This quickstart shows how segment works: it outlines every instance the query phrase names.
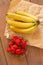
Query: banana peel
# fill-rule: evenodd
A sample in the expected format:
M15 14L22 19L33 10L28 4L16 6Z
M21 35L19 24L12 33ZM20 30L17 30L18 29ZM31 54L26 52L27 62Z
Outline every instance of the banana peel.
M26 34L28 34L37 28L37 25L34 25L34 26L27 29L23 29L17 28L13 26L10 26L10 29L14 32L20 33L23 34L21 33Z
M13 18L11 19L23 22L34 23L36 22L33 18L20 15L11 13L8 13L7 16L9 18Z
M28 28L33 26L34 25L36 24L34 23L28 23L20 22L12 20L7 20L7 24L11 25L9 26L14 26L20 28Z

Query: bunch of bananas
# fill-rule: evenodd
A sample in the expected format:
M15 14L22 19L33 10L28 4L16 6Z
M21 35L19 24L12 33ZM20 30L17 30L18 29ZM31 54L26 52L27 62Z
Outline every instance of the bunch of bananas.
M7 23L12 31L20 33L24 33L25 34L29 33L33 30L37 28L35 27L37 27L39 23L38 19L34 16L20 11L16 11L15 14L11 13L8 13L7 16L9 19L8 18Z

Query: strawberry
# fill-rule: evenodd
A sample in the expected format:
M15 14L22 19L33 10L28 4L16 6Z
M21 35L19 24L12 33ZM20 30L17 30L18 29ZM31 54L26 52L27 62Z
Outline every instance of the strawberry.
M10 48L13 44L13 42L9 42L9 46Z
M9 41L9 46L7 50L7 52L15 53L13 54L15 55L21 55L25 54L26 50L26 47L27 45L25 40L17 36L13 36L11 39L10 43Z
M17 45L13 45L13 47L15 50L19 48L18 47Z
M22 55L25 54L26 50L27 49L21 49L21 53Z
M12 47L14 46L11 46L11 51L15 51L16 50Z
M16 52L17 55L20 55L21 53L21 49L17 49Z
M13 36L11 39L14 43L15 41L18 37L16 36Z
M22 48L25 48L27 45L25 40L20 41L22 42Z
M11 52L11 48L9 47L8 46L7 52Z
M19 47L21 40L19 38L17 40L16 38L16 43Z

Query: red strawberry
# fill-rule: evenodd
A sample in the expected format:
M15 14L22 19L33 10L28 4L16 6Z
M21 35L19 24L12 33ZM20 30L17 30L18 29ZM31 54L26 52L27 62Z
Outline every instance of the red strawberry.
M20 38L16 39L16 44L19 45L20 45L21 40L19 39Z
M7 52L11 52L11 48L9 47L8 46Z
M11 39L14 43L15 41L18 37L16 36L13 36Z
M15 50L19 48L18 47L17 45L13 45L13 47Z
M10 48L13 44L13 42L9 42L9 46Z
M16 50L12 47L14 46L11 46L11 51L15 51Z
M22 40L22 48L25 48L27 45L25 40Z
M21 53L22 55L25 54L26 50L25 49L21 49Z
M21 53L21 49L17 49L16 52L17 55L20 55Z

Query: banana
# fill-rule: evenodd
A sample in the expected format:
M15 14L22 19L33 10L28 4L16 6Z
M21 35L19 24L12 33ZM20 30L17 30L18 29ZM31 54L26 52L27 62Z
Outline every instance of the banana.
M17 11L14 13L21 15L33 18L36 22L38 19L34 16L30 14L24 13L26 12Z
M33 15L25 13L25 12L18 11L14 12L19 15L26 16L32 18L35 22L37 25L39 23L38 19Z
M10 29L14 32L26 34L28 34L34 30L35 28L36 30L37 25L33 25L35 26L25 29L20 29L13 26L10 26Z
M34 25L36 24L34 23L27 23L15 21L11 20L7 20L7 24L12 25L10 26L14 26L20 28L28 28L33 26Z
M8 13L7 16L9 18L11 18L15 20L20 21L31 23L33 23L31 22L35 23L35 20L33 18L20 15L11 13Z

